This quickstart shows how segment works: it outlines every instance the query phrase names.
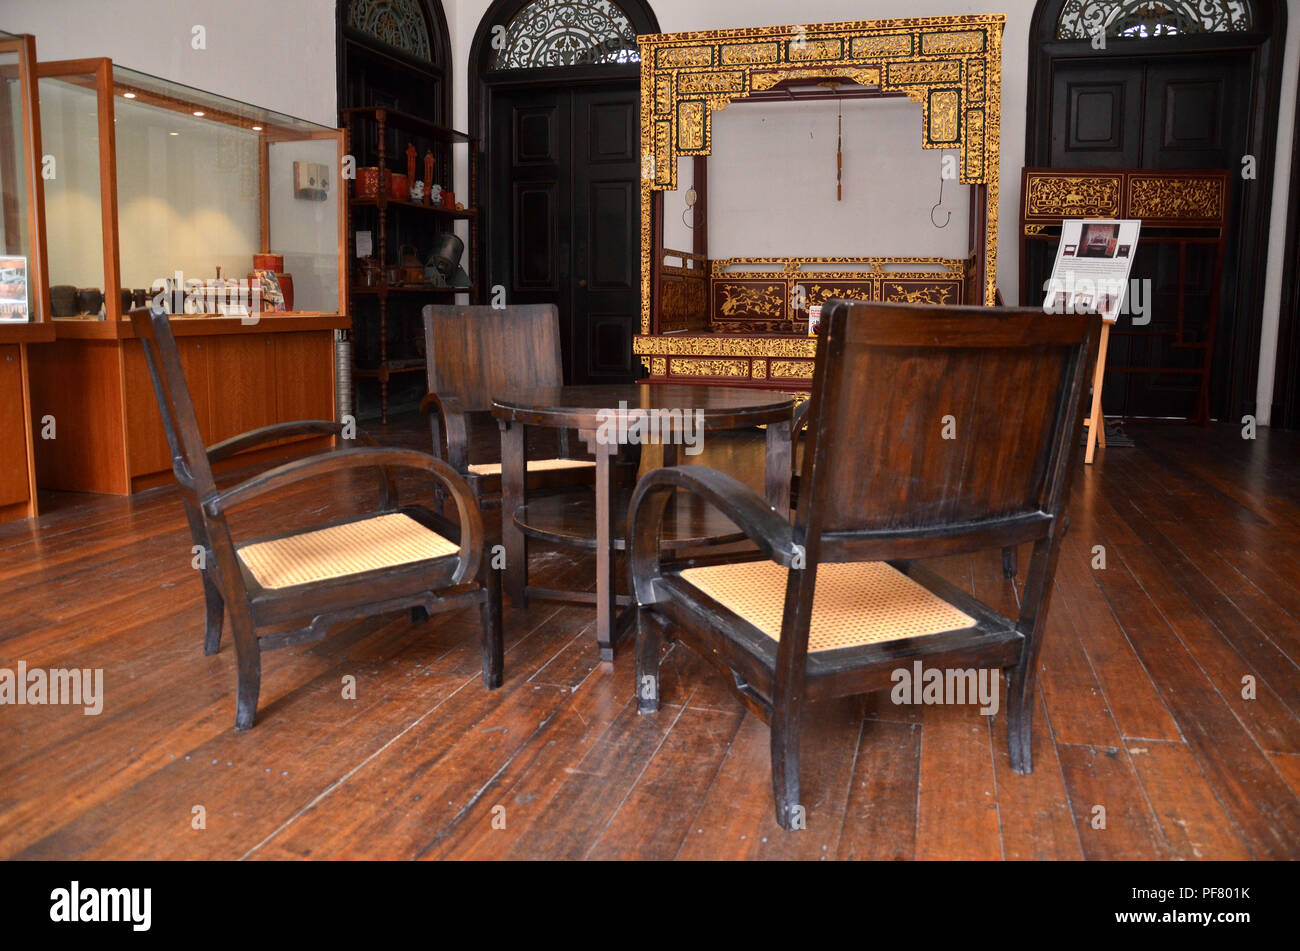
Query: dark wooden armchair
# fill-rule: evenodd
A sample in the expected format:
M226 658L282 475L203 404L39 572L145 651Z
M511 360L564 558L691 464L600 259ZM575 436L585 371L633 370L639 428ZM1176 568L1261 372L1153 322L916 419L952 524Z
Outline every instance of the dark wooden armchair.
M428 392L420 407L429 417L434 452L465 478L482 504L500 503L502 466L499 461L471 461L471 439L473 422L489 417L494 397L534 388L563 385L563 378L558 311L554 305L517 305L500 309L484 306L428 305L423 308ZM555 455L528 459L527 490L536 491L594 484L594 461L570 458L568 432L558 431Z
M630 503L631 574L638 612L636 694L640 713L654 713L659 703L658 667L663 636L672 635L727 672L744 702L769 723L777 819L785 829L802 827L799 787L799 730L802 705L814 699L890 689L892 672L919 659L929 669L1010 668L1009 696L1005 705L1012 768L1031 772L1030 730L1037 658L1082 426L1082 400L1099 333L1099 317L1044 315L1041 310L927 306L835 301L828 305L816 362L798 508L792 525L732 476L700 466L657 469L641 479ZM767 560L688 568L661 562L658 534L667 502L681 488L714 504L753 540ZM1032 542L1034 546L1018 619L1003 616L911 561Z
M303 433L341 434L341 425L328 421L304 421L261 428L207 448L203 442L168 316L160 309L143 308L129 313L136 334L142 341L193 540L199 551L207 611L205 654L218 652L224 614L229 614L237 655L238 675L236 729L250 729L255 719L260 683L261 651L321 639L330 625L344 620L406 610L417 620L435 613L479 604L482 617L483 680L490 689L501 685L502 647L499 572L490 570L482 556L483 528L477 504L464 480L445 463L425 453L389 448L350 448L293 460L224 490L216 488L211 465L244 449ZM381 503L377 513L303 531L237 544L232 539L226 516L234 508L309 478L356 468L373 468L380 476ZM423 470L456 502L459 523L452 525L431 511L416 506L398 507L389 467ZM257 628L289 625L302 620L306 626L259 635Z

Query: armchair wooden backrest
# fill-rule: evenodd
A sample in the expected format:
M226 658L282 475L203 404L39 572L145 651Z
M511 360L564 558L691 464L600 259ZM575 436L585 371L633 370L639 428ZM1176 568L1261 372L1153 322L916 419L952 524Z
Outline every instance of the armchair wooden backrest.
M169 317L161 308L146 307L130 311L129 316L135 334L141 341L161 415L166 438L172 455L174 472L186 498L188 512L190 502L197 505L217 491L206 447L200 429Z
M423 308L426 343L427 390L433 394L456 396L465 411L490 410L493 398L509 391L563 385L563 377L558 310L553 304L515 305L501 309L485 306L428 305Z
M796 535L807 543L809 562L926 558L1040 540L1050 534L1066 503L1065 492L1082 424L1083 398L1101 326L1098 316L1044 314L1041 310L835 301L827 303L812 389L809 431L800 486L809 504L800 504Z

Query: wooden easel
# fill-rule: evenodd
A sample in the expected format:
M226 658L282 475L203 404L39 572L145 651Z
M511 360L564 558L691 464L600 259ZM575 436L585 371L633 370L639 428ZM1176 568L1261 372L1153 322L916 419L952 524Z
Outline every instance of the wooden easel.
M1092 464L1094 460L1095 450L1099 443L1102 448L1106 447L1104 424L1101 401L1111 322L1103 321L1092 385L1093 391L1090 413L1084 424L1088 426L1088 432L1085 455L1085 464Z

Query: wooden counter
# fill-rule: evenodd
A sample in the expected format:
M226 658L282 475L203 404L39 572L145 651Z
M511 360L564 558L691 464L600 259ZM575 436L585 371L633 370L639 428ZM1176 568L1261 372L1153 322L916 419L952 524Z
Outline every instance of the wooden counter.
M36 481L40 488L125 495L172 481L171 459L142 347L127 321L54 320L56 341L28 348ZM209 445L254 428L297 419L335 419L333 330L349 328L348 318L335 315L289 314L265 316L250 325L237 318L203 317L176 319L173 326L203 436ZM306 437L240 455L216 467L221 470L329 447L330 437ZM48 416L53 418L55 439L42 438Z

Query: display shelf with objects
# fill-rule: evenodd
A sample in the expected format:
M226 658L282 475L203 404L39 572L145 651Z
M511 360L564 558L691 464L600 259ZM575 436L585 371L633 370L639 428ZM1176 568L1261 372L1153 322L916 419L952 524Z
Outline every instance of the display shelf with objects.
M357 164L349 200L351 228L347 247L354 269L351 290L354 379L378 383L378 416L388 422L394 377L425 370L420 309L427 302L454 303L461 294L476 304L483 293L477 277L467 273L468 262L476 261L479 236L478 200L479 154L477 139L405 112L376 107L343 110ZM467 146L469 194L460 200L450 189L455 180L454 149ZM413 377L407 396L416 401L424 394ZM468 247L454 229L462 221Z
M35 42L32 36L0 33L0 193L3 202L0 214L0 522L38 515L29 383L31 347L53 339L54 331L50 324L44 278L46 263L42 196L41 145L35 73Z
M335 333L349 327L344 252L348 210L338 174L347 150L346 133L117 66L105 58L37 63L43 150L56 169L44 194L54 341L32 357L32 415L57 419L58 439L38 441L35 472L41 488L126 494L171 480L171 462L140 346L126 313L153 301L171 313L209 444L255 427L301 419L335 419ZM329 437L310 435L227 460L233 466L329 445Z

